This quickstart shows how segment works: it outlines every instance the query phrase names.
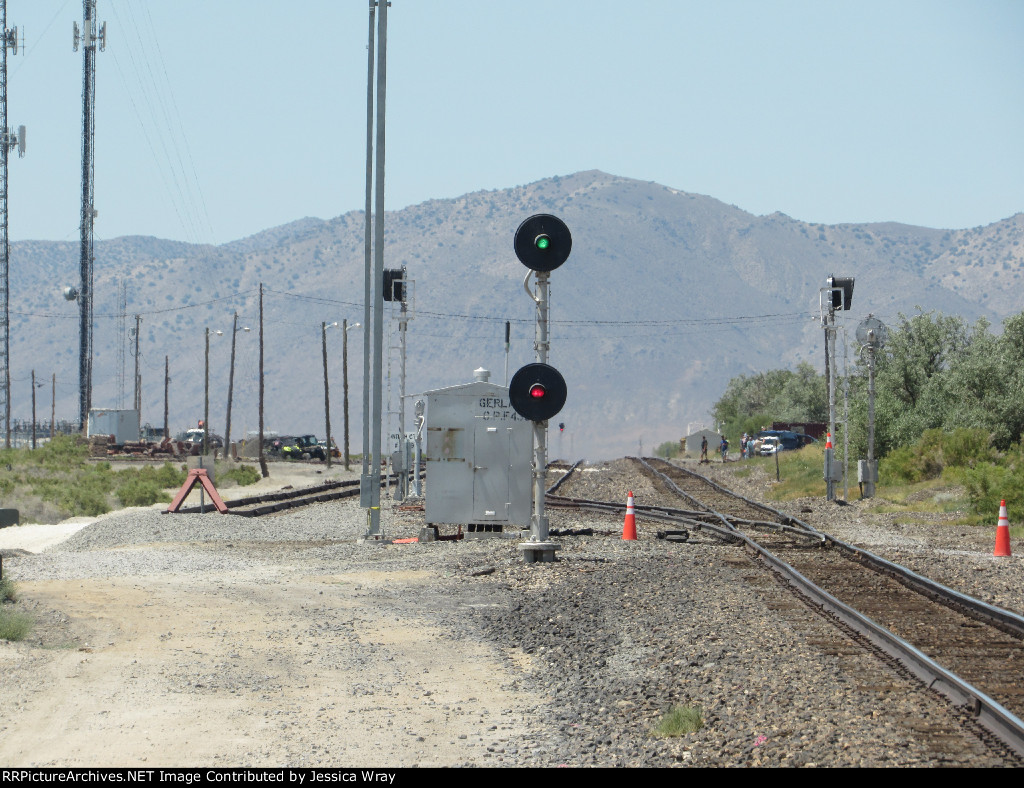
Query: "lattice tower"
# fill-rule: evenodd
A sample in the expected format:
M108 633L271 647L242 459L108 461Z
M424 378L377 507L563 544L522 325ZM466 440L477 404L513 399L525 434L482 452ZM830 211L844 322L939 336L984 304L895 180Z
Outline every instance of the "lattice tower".
M7 30L6 0L0 0L0 31L2 35L0 63L0 310L0 408L4 421L4 439L6 448L11 446L10 358L9 281L9 262L10 254L8 232L8 160L10 151L19 144L19 137L8 128L7 95L7 53L10 48L16 55L18 34L17 29ZM24 151L24 131L22 126L20 139L22 155Z

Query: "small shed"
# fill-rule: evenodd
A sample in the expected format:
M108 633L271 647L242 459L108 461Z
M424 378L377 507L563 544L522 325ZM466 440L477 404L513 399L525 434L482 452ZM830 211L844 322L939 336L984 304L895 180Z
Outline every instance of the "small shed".
M721 436L715 431L708 429L703 429L687 436L683 439L686 453L699 456L701 451L701 444L702 438L707 438L709 455L718 450Z
M113 435L115 443L119 445L129 442L137 442L140 438L139 412L133 409L127 410L105 409L90 409L87 424L87 437L98 435Z
M488 382L489 371L477 369L474 382L426 392L426 474L425 517L427 524L445 523L467 525L467 535L500 534L507 525L528 526L532 512L532 471L533 425L510 406L507 387Z

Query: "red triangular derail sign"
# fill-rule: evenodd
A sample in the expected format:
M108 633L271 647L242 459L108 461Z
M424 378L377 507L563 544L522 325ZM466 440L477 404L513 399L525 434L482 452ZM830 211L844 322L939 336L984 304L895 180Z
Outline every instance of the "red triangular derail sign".
M228 508L217 492L205 469L201 468L190 469L185 482L166 511L168 513L177 512L183 502L197 482L201 484L203 488L210 496L211 501L220 513L227 513Z

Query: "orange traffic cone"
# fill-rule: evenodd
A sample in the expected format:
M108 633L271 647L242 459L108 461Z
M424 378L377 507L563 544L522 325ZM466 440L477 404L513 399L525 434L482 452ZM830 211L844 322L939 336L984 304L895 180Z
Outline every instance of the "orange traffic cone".
M825 449L828 450L834 449L833 448L831 440L831 434L827 432L827 437Z
M628 492L627 503L622 540L637 540L637 535L635 519L634 499L632 490Z
M999 518L998 520L994 556L999 557L1007 557L1011 555L1008 518L1005 500L1001 500Z

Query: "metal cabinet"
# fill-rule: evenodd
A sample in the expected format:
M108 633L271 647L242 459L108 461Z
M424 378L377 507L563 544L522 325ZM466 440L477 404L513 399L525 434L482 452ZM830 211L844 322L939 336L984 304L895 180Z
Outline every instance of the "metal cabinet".
M427 435L425 459L427 468L425 498L426 522L472 525L528 525L532 511L532 423L519 416L510 406L507 388L479 379L475 382L424 393L427 399L426 428ZM500 526L489 530L501 532Z

